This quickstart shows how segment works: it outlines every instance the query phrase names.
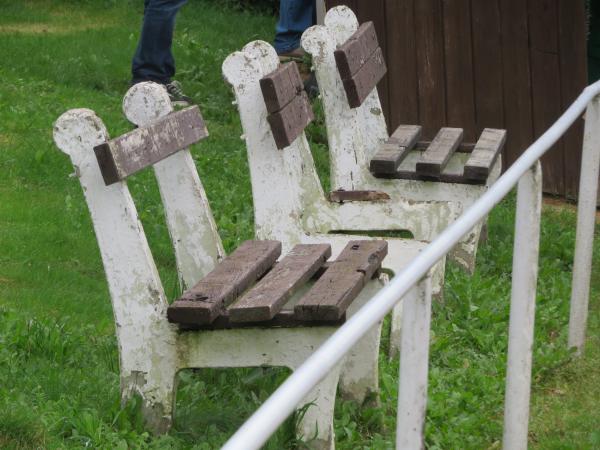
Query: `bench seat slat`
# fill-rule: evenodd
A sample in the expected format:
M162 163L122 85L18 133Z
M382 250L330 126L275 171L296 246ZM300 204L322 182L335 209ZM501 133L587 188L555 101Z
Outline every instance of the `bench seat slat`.
M237 301L228 308L229 315L231 322L257 322L270 320L281 310L287 300L304 284L313 276L331 255L331 248L329 244L301 244L295 246L269 273Z
M506 141L507 130L485 128L482 133L464 168L464 176L468 179L486 181L492 168L498 157Z
M281 253L281 243L277 241L265 240L261 241L246 241L219 264L205 277L191 289L186 292L168 308L168 318L171 322L187 324L208 324L214 321L224 310L231 303L272 267Z
M313 321L332 321L337 320L343 315L350 304L379 267L387 253L387 241L374 240L372 241L350 241L339 256L303 298L295 305L294 309L297 319Z
M416 144L421 135L422 127L418 125L400 125L392 135L383 145L371 160L370 165L371 172L376 173L395 173L402 162Z
M416 167L417 174L428 177L439 178L446 165L462 140L463 134L463 129L459 128L450 128L446 127L441 129L435 137L426 151L422 155L420 161L417 162Z
M188 108L170 114L149 126L137 129L95 147L94 149L106 186L120 181L137 172L160 161L208 136L208 132L205 125L198 106L194 105Z

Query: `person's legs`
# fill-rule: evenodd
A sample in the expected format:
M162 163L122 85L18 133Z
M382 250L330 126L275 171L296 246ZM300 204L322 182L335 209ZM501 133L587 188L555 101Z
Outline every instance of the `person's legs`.
M175 72L175 62L171 50L173 33L176 15L179 10L188 0L145 0L144 16L142 30L138 45L132 61L132 83L144 81L153 81L165 84L169 83Z
M274 46L278 54L287 53L300 47L300 39L303 32L309 27L315 23L315 0L280 0L280 17L276 27L276 33Z

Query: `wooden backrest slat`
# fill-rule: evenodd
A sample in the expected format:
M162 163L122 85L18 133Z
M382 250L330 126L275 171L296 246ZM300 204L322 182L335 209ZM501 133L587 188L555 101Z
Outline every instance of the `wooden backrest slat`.
M485 128L482 133L473 151L464 167L464 174L465 178L475 180L486 180L488 177L506 141L507 134L506 130L498 129Z
M282 149L289 146L294 140L300 136L308 124L315 118L307 95L304 90L296 62L291 62L280 67L260 80L261 91L269 114L267 119L271 129L277 148Z
M360 26L352 36L334 52L335 61L351 108L356 108L360 106L384 76L387 70L382 50L379 46L375 29L373 22L366 22Z
M386 73L387 69L381 48L378 48L358 71L358 72L348 79L342 80L346 92L349 105L352 109L359 107L373 90Z
M306 92L303 91L298 95L287 105L281 110L272 114L267 117L277 148L282 149L289 146L301 135L308 124L315 118Z
M293 62L282 65L275 71L260 80L260 85L267 110L269 114L275 113L283 108L287 105L304 89L302 80L298 70L296 64Z
M350 304L379 267L387 253L387 242L379 240L371 241L350 241L339 256L303 298L294 307L295 314L300 319L315 321L328 320L337 320L343 315Z
M279 241L265 240L261 241L247 241L240 245L232 254L227 257L211 272L192 288L186 292L168 308L168 315L169 321L178 323L209 324L231 303L271 268L281 253L281 245Z
M441 129L435 137L426 151L422 155L420 160L416 165L416 171L419 175L438 178L453 154L459 145L463 137L463 129L457 128L450 128L446 127Z
M336 63L342 80L348 79L358 72L359 70L379 47L377 36L373 22L369 21L362 24L352 36L334 52Z
M141 127L93 148L95 152L105 184L109 185L123 180L134 173L154 164L208 136L208 133L198 106L193 106L171 114L146 127Z
M281 309L289 298L319 270L331 255L331 246L327 244L299 244L294 247L269 273L237 301L228 308L229 316L232 323L270 321Z
M422 127L418 125L400 125L386 142L382 146L370 161L370 170L374 173L395 173L402 162L416 144L421 135Z

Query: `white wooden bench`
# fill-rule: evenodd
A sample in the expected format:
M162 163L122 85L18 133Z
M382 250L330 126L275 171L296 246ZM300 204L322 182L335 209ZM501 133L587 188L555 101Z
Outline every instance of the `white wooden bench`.
M179 370L187 368L271 366L298 367L342 322L375 294L383 284L378 269L388 248L384 241L347 241L344 249L333 249L335 260L323 266L331 251L327 244L295 247L269 272L281 252L281 243L271 241L248 241L225 259L221 244L204 191L187 147L207 135L197 106L173 114L167 93L158 85L147 83L134 86L125 97L124 106L130 120L147 125L110 141L103 122L91 110L77 109L66 112L55 123L54 138L58 147L70 157L84 192L98 241L111 296L120 356L121 389L123 401L135 393L142 397L144 417L153 432L164 432L171 426L176 375ZM182 297L169 306L125 178L151 164L158 180L179 274L186 290ZM331 448L333 444L333 408L340 370L337 366L305 400L312 403L301 421L299 432L304 438L317 437L313 444L318 448ZM360 350L346 361L350 375L353 367L361 366L355 373L371 372L369 380L377 377L379 332L378 328L356 346ZM334 293L326 288L338 284Z
M392 201L376 192L337 191L326 196L320 183L304 130L311 114L305 95L298 88L295 64L281 67L275 51L267 42L255 41L227 57L223 65L224 78L233 88L241 120L250 166L255 217L256 237L260 239L278 239L287 249L298 243L332 242L334 247L357 237L342 232L359 232L377 236L390 231L409 230L415 235L436 235L448 223L454 219L456 214L446 202L422 202L416 205L407 200ZM389 254L383 264L384 268L398 274L427 244L417 240L385 237L389 246ZM400 339L401 310L400 306L394 309L392 317L391 353L398 351ZM432 271L432 289L434 294L440 294L443 284L444 260Z
M331 182L335 189L384 191L394 201L409 201L414 208L434 209L431 213L424 213L424 219L437 214L438 206L431 201L446 201L453 210L460 213L478 199L499 176L501 165L500 154L505 138L505 131L486 129L476 144L462 144L462 130L454 128L443 128L431 143L420 141L420 127L415 125L402 125L389 136L375 84L385 75L386 67L373 25L370 21L359 28L355 15L348 7L340 6L329 10L325 17L325 25L317 25L306 30L302 38L302 46L312 56L325 114L331 165ZM472 230L450 256L471 272L474 270L476 253L482 224ZM430 240L436 237L438 230L425 228L414 234L417 239ZM456 216L439 216L447 221L442 228L446 227Z

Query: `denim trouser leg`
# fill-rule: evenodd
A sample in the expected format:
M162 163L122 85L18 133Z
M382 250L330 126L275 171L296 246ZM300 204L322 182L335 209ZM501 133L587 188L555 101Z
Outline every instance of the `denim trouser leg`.
M172 40L176 15L179 10L188 0L145 0L143 25L139 42L132 61L132 82L149 81L154 81L162 83L167 83L171 81L171 77L175 74L175 62L171 50Z
M300 39L303 32L308 28L315 23L315 17L316 11L315 4L315 0L280 0L280 17L276 27L276 33L274 46L278 54L285 53L300 47Z

